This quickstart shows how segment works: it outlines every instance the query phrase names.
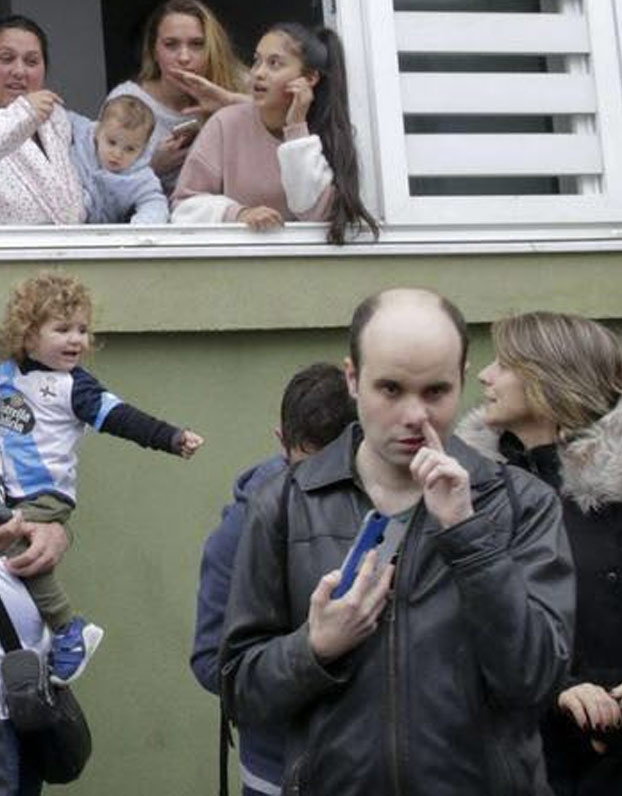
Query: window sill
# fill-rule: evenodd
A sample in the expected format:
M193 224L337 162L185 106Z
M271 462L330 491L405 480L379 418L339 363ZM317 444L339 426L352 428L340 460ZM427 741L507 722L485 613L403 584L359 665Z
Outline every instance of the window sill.
M1 227L0 232L0 261L49 260L76 260L171 259L316 257L380 257L396 255L438 255L612 251L622 250L622 224L597 222L588 224L531 224L497 225L451 224L431 226L413 225L384 225L378 243L366 232L345 246L328 245L325 240L326 228L323 224L297 223L272 232L255 233L240 225L173 226L91 225L59 227Z

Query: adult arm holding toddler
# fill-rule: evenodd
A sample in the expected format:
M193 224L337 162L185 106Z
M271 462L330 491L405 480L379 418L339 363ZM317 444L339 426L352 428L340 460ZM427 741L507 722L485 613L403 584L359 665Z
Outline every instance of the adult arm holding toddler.
M348 226L358 229L365 225L376 235L378 226L359 199L358 166L348 111L345 66L341 44L336 34L327 28L314 32L296 23L282 23L273 27L259 42L251 72L253 103L236 103L221 110L209 120L197 138L185 162L173 198L172 222L182 224L242 221L255 230L266 230L281 226L286 221L329 221L328 242L343 244Z
M70 157L71 127L59 96L44 88L48 60L46 35L31 19L17 15L0 18L0 216L3 224L70 224L82 222L85 214L81 187Z

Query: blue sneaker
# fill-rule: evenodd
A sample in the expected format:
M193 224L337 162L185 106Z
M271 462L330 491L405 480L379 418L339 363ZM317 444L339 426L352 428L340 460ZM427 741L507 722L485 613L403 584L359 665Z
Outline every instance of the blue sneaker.
M100 643L104 634L103 629L91 623L87 623L82 617L75 617L52 637L51 654L50 681L57 685L64 685L68 684L80 676Z

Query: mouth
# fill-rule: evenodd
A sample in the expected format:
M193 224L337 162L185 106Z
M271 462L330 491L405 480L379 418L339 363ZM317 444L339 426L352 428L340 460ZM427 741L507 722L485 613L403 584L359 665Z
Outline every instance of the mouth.
M403 449L409 452L415 452L426 444L425 438L421 436L402 438L398 440L398 446Z

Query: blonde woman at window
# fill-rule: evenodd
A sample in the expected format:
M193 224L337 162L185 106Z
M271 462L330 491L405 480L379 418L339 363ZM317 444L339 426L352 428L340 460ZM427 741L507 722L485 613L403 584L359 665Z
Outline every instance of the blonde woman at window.
M239 100L245 88L245 69L235 56L226 33L212 12L198 0L168 0L156 8L147 22L143 42L141 68L136 81L127 81L114 88L109 96L134 95L147 104L155 115L156 124L153 134L155 149L151 164L167 195L171 193L194 136L200 130L205 118L205 109L193 117L191 113L198 110L194 96L187 83L180 80L180 73L185 72L202 76L213 89L213 109ZM195 123L186 124L194 118Z
M245 223L254 230L267 230L281 226L286 221L328 221L328 242L339 244L345 243L348 229L366 226L377 236L377 225L360 200L357 157L348 112L346 77L342 47L338 36L329 29L312 31L297 23L281 23L272 27L258 43L251 72L253 103L240 103L224 108L213 116L198 135L183 167L173 199L172 222L182 224L237 221Z
M33 21L23 16L13 15L0 19L0 223L5 225L72 224L83 222L85 216L82 189L70 158L71 126L58 95L44 88L48 58L47 38L41 28Z
M492 327L496 359L478 374L486 399L483 407L474 411L457 429L462 438L483 452L529 470L551 485L561 495L565 522L575 561L577 581L577 616L572 670L542 725L549 780L557 796L611 796L622 792L622 487L622 349L619 340L603 326L586 318L545 312L535 312L497 321Z

